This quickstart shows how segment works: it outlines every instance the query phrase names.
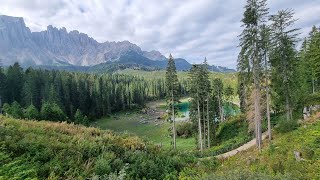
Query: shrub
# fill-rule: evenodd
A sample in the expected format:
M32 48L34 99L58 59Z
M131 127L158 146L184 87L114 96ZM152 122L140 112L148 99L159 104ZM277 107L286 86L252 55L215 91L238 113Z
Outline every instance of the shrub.
M95 173L98 175L104 175L112 173L112 170L111 163L115 158L115 154L113 153L106 152L99 156L96 162L95 169Z
M59 121L63 121L67 119L66 115L64 113L61 109L56 103L51 103L47 102L43 104L41 108L41 114L42 118L46 120Z
M5 103L3 107L3 109L5 112L7 114L14 118L18 119L23 118L23 112L21 107L19 103L15 101L14 101L11 106L9 104Z
M35 106L31 104L26 110L25 108L24 117L25 117L29 119L38 119L39 117L39 112Z
M192 123L186 122L182 122L184 123L179 123L176 128L177 136L180 137L187 138L191 137L193 132L192 127Z
M276 128L277 131L281 133L285 133L295 130L298 126L298 121L295 119L291 120L287 120L284 118L280 119L280 120L277 127Z
M302 157L309 160L313 159L315 152L309 147L304 147L303 146L302 150L301 154L302 152Z
M217 140L219 141L218 143L227 141L238 136L247 136L248 134L248 124L244 115L239 115L234 117L233 117L226 121L222 122L219 126L217 130Z
M228 180L247 180L245 179L252 180L287 180L298 179L288 174L278 174L274 176L267 174L259 172L254 172L243 169L238 169L234 170L231 170L224 174L212 174L208 175L201 179L223 180L227 179Z
M85 117L79 109L78 108L74 116L75 122L76 124L80 124L87 125L89 124L89 121L86 115Z

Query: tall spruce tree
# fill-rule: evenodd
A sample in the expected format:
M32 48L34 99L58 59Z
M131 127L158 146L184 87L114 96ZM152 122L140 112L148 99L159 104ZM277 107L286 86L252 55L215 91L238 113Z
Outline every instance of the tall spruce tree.
M210 109L212 109L211 95L212 93L211 82L209 79L209 67L206 57L205 59L202 66L202 70L203 72L201 74L203 79L203 83L204 89L203 87L205 99L204 102L206 105L205 107L206 111L205 118L206 116L206 124L205 122L203 123L208 125L205 126L207 126L205 135L207 135L207 147L210 148L211 140L210 131L211 127L215 127L213 126L211 126L210 119L211 119L210 114Z
M270 93L270 88L269 84L270 68L269 54L270 48L270 27L266 26L268 25L263 24L261 27L260 36L260 43L261 51L260 55L263 60L264 71L263 75L264 73L265 85L264 83L265 88L266 100L266 112L268 128L268 135L270 142L272 138L271 124L270 109L270 100L271 102Z
M249 63L243 62L238 62L241 66L246 65L251 66L253 78L253 89L252 91L254 94L253 98L254 102L254 117L255 127L256 143L259 150L261 150L262 137L261 122L261 96L260 92L261 88L262 73L262 60L259 55L261 51L261 48L259 43L260 39L259 36L261 29L261 25L266 22L266 17L268 13L268 9L266 6L266 0L247 0L247 3L245 7L244 17L243 17L242 21L244 29L240 36L240 45L242 49L240 52L244 54L248 57ZM241 58L240 61L246 60L245 58ZM249 69L249 67L246 68Z
M200 74L201 70L201 66L199 65L192 65L192 67L189 72L189 92L191 99L191 107L190 112L191 116L190 117L192 122L194 123L198 130L198 137L197 139L199 148L201 153L203 153L203 142L202 123L201 118L202 116L200 107L201 101L201 92L200 85L199 85L201 78L200 80L201 75Z
M215 95L213 95L217 100L218 104L219 114L220 121L223 121L224 119L224 115L223 102L224 104L223 99L223 83L221 79L214 79L213 82L213 94Z
M6 81L6 77L2 70L2 61L0 58L0 114L2 114L2 106L3 100L5 89Z
M167 97L168 107L169 107L171 111L172 121L173 127L172 125L173 143L173 148L176 149L176 131L175 112L176 114L175 107L176 109L175 105L178 100L178 80L175 63L173 58L171 54L169 55L168 64L166 70L166 79Z
M14 63L14 65L13 66L9 66L7 74L7 93L9 94L8 97L8 102L11 103L14 101L16 101L19 103L21 103L21 99L23 84L23 77L24 73L22 68L21 67L18 63Z
M272 22L271 44L272 50L270 58L272 67L272 78L273 88L278 97L278 103L285 109L286 113L286 118L288 121L292 119L292 111L294 107L294 94L293 90L295 89L295 77L294 79L295 64L297 60L297 53L295 49L295 45L297 41L297 35L296 31L299 30L295 28L291 28L295 21L293 18L293 11L289 9L279 11L278 14L270 16L270 19Z
M212 103L213 105L211 93L212 95L211 83L209 79L209 75L208 64L206 60L201 64L193 65L189 73L189 93L191 97L190 114L190 118L193 123L194 127L197 127L198 131L198 138L197 138L199 146L198 146L202 154L204 148L210 147L211 141L214 136L214 125L210 114L215 113L211 111L213 110Z
M315 26L313 26L311 31L309 34L308 41L306 42L306 46L305 59L304 59L306 62L310 73L309 77L309 81L311 81L312 91L313 94L317 92L318 91L317 87L319 84L320 66L320 30Z

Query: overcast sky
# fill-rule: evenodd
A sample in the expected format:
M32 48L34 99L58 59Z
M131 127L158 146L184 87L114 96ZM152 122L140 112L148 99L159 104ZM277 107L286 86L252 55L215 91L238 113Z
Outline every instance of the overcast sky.
M206 56L210 64L225 66L235 68L238 52L238 36L242 31L240 22L244 10L243 9L246 0L49 0L1 0L0 5L0 14L12 16L24 17L26 24L33 31L38 31L45 30L48 25L52 25L59 28L66 27L68 31L73 30L77 30L87 34L100 42L109 41L120 41L127 40L138 45L144 50L158 50L166 56L170 53L175 57L185 58L192 63L202 62L205 56ZM296 26L301 28L301 37L306 36L313 25L320 26L320 0L269 0L268 5L272 14L281 9L291 8L295 10L295 18L298 19Z

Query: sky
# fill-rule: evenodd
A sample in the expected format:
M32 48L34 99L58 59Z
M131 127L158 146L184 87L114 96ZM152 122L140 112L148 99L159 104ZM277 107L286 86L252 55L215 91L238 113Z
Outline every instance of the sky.
M241 21L246 0L49 0L0 0L0 14L19 17L23 17L28 27L33 31L45 31L48 25L52 25L59 28L66 27L68 31L75 30L88 34L99 42L112 41L122 41L127 40L136 44L146 51L157 50L167 57L171 52L174 57L184 58L191 63L201 63L206 56L209 64L224 66L231 68L236 68L237 57L239 52L238 44L239 44L238 35L242 32ZM268 6L272 15L279 10L290 8L295 11L294 19L297 19L295 26L301 28L300 33L301 39L307 36L313 25L320 26L320 0L268 0Z

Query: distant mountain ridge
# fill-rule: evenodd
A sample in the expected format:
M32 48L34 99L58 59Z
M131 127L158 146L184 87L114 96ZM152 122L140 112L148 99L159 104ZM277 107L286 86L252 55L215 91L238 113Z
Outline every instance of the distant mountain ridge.
M23 18L0 15L0 58L4 65L9 65L14 62L18 62L24 66L99 66L99 64L128 64L134 66L143 66L153 68L158 68L162 69L166 67L167 61L166 63L167 58L158 51L144 51L138 46L128 41L116 42L108 42L100 43L86 34L74 30L69 32L64 27L59 29L49 25L45 31L37 32L31 32L29 28L25 25ZM179 58L175 60L178 71L179 70L188 70L192 66L184 59ZM221 72L235 71L227 68L212 66L210 70Z

